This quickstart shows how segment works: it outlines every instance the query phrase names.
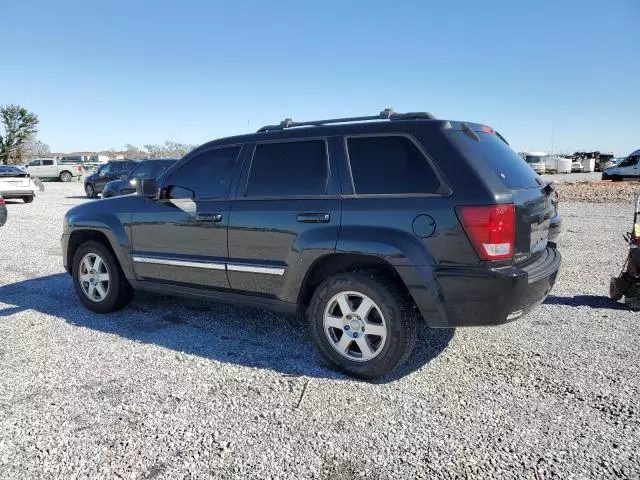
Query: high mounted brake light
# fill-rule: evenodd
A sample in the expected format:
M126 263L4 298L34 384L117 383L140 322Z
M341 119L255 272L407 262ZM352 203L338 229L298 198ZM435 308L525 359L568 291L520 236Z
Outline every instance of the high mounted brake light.
M482 260L501 260L508 259L513 257L515 238L515 204L504 204L502 205L478 206L466 206L456 207L457 214L471 242Z

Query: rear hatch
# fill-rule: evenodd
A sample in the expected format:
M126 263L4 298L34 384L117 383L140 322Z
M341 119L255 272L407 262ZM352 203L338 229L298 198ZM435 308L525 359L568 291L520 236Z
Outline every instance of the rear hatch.
M545 250L548 241L550 220L555 214L552 198L553 189L542 180L522 158L515 153L500 134L485 126L462 124L466 127L456 132L456 144L461 142L465 145L459 145L464 153L481 157L490 171L489 175L495 174L508 193L500 192L496 194L497 203L514 203L514 226L513 263L522 263Z
M0 191L5 190L11 190L11 187L28 187L30 183L30 175L14 167L9 167L5 166L4 168L0 168Z

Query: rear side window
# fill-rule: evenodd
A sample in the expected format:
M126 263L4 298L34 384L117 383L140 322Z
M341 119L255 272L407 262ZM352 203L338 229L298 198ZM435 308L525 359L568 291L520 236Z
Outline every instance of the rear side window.
M194 157L164 180L163 183L168 191L169 198L194 198L198 199L215 198L222 198L228 195L232 175L235 162L240 150L240 146L209 150Z
M53 160L43 160L43 165L48 166L54 165L54 164Z
M329 172L325 140L310 140L308 141L282 142L262 144L257 144L251 164L245 197L301 196L324 195L326 191Z
M476 132L480 140L476 140L462 132L456 132L456 138L463 143L465 147L482 157L502 180L503 184L510 189L521 189L541 186L538 176L526 162L511 149L512 148L494 134L480 132Z
M350 165L356 194L434 194L438 192L440 185L440 181L422 153L410 139L402 136L380 136L378 137L364 137L348 138L347 143Z

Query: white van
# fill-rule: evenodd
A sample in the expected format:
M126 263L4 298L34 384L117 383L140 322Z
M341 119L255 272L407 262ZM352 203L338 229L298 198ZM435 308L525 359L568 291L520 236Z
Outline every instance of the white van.
M541 174L546 173L546 158L549 155L545 152L520 152L519 156L520 155L525 161L536 173Z
M640 180L640 149L633 152L629 155L617 165L603 170L602 173L602 180L620 181L626 179Z

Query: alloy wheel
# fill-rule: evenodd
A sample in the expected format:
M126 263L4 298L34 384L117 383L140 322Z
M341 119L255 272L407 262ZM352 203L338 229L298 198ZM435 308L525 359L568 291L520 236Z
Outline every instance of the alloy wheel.
M387 327L385 319L380 309L372 299L362 293L351 291L344 291L333 296L326 305L323 317L323 329L330 344L340 355L353 361L362 362L371 360L381 353L386 342L387 336Z
M100 256L94 253L88 253L81 259L78 275L78 280L83 292L87 298L93 302L100 302L104 300L109 292L110 284L110 275L106 264Z

